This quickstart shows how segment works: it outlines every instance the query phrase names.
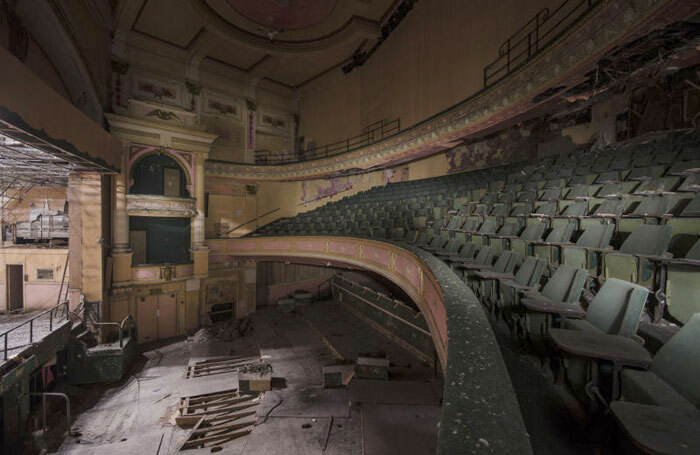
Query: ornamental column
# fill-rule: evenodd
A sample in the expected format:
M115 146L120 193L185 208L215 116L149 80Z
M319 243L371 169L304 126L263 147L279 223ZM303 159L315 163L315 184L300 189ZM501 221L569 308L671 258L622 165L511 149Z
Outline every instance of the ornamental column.
M206 156L201 155L197 155L195 163L194 190L196 201L196 214L192 221L193 237L193 242L192 249L194 264L194 275L199 276L208 275L209 248L205 244L205 180L204 168Z
M132 252L129 242L129 224L128 220L126 195L127 191L126 172L126 152L122 158L121 173L113 176L113 197L112 201L113 229L113 240L111 254L113 261L113 274L112 279L113 287L119 287L122 283L131 281Z

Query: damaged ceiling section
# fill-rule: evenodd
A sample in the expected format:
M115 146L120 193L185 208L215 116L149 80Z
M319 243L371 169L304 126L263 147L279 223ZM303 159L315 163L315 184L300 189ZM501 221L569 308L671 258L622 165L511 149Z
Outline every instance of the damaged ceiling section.
M4 208L8 203L21 197L22 193L36 187L52 188L57 187L67 187L69 175L73 173L113 173L111 169L55 145L48 141L28 132L22 130L0 119L0 196L4 198L2 204Z

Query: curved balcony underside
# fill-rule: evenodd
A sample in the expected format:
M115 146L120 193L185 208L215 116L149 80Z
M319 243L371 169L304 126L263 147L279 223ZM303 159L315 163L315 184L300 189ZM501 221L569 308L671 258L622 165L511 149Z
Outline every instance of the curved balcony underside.
M445 376L445 385L438 444L440 454L474 453L483 451L495 453L531 453L530 445L514 391L494 334L479 301L466 284L443 262L423 251L412 246L352 237L314 236L266 237L207 240L210 251L210 270L245 260L280 261L306 263L310 262L361 269L379 274L395 283L415 302L428 324Z
M493 86L422 122L389 139L346 154L306 162L273 166L210 162L206 164L207 173L224 175L251 181L263 181L296 180L322 177L353 168L368 169L379 166L390 166L432 155L451 148L463 140L508 122L515 121L535 113L564 90L576 86L584 80L584 75L594 68L598 60L615 47L644 35L655 29L686 18L700 7L700 0L642 0L633 2L605 1L574 26L546 51L534 58L521 69Z

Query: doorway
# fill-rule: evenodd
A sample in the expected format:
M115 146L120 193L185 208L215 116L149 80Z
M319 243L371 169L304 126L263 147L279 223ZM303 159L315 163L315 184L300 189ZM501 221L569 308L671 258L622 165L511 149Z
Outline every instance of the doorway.
M137 305L137 324L138 342L143 343L177 336L177 292L164 293L166 294L151 295L138 298Z
M21 311L23 308L24 299L23 298L23 284L24 278L23 269L23 265L6 264L7 302L7 311Z

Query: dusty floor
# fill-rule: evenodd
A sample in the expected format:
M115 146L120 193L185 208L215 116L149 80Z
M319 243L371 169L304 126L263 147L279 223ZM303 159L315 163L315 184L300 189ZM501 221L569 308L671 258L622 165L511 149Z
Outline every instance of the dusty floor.
M63 314L59 313L58 317L47 313L40 316L32 322L31 327L29 323L23 325L21 324L41 314L44 310L13 314L6 314L0 315L0 349L0 366L5 362L4 357L5 338L3 334L10 331L7 335L7 357L9 358L21 352L33 343L38 343L53 330L54 330L71 321ZM30 342L30 329L31 331L31 343Z
M198 359L217 357L231 353L244 355L259 354L273 366L273 375L286 379L286 387L267 392L257 410L257 420L250 435L223 445L220 454L304 455L309 454L428 454L435 453L441 384L433 379L433 370L362 322L352 320L350 313L338 312L335 304L316 304L308 309L319 310L328 309L328 318L321 317L325 311L315 314L316 331L300 314L280 312L277 308L262 308L253 317L253 329L248 335L230 342L211 341L199 336L200 343L177 340L144 347L145 364L137 365L134 372L118 386L104 390L96 403L75 418L72 430L74 435L63 442L58 453L76 455L99 453L103 455L120 454L173 454L189 431L176 427L170 420L182 396L221 390L238 386L238 373L232 373L185 379L187 365ZM324 332L344 341L346 346L356 345L367 351L381 347L395 363L391 381L353 381L349 388L325 390L322 386L322 365L334 358L318 336ZM192 449L182 453L211 453L211 449Z

